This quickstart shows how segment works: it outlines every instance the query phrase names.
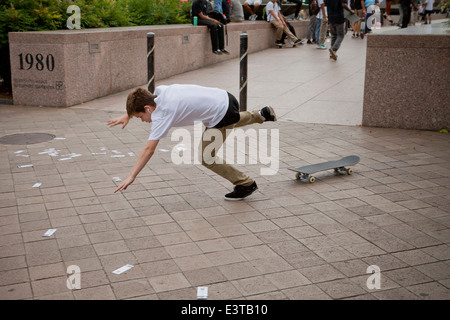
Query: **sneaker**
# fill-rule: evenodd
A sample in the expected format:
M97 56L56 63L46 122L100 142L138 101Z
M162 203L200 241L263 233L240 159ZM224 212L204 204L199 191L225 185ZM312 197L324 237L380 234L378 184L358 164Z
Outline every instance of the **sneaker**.
M249 19L250 20L254 21L257 20L257 14L254 14L250 16Z
M312 42L309 38L307 41L307 44L312 44Z
M221 49L221 51L223 54L230 55L230 52L229 51L225 49Z
M232 192L225 195L225 200L230 200L234 201L241 200L250 195L255 191L258 189L258 188L255 181L252 185L248 186L237 185L235 186L233 191Z
M282 42L277 40L275 44L277 45L275 46L282 47L283 47L283 43Z
M294 42L294 46L295 45L301 44L299 45L303 44L303 40L299 39L298 39Z
M222 55L222 51L218 50L213 51L213 53L217 55Z
M335 51L332 50L332 48L329 49L330 54L330 58L336 61L337 60L337 56Z
M263 121L277 121L277 118L274 109L270 106L266 106L260 110L260 114L265 120Z
M325 44L320 44L322 45L318 45L317 48L317 49L326 50L327 48Z

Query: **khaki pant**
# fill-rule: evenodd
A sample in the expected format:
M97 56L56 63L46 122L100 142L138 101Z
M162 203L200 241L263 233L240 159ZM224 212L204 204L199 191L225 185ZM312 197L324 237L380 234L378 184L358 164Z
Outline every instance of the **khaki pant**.
M281 38L284 32L289 38L293 43L299 39L290 31L288 27L281 24L276 20L275 19L270 21L270 22L276 29L276 39L277 41L281 40Z
M227 137L227 129L230 130L236 127L240 127L257 123L264 123L259 115L259 110L255 110L251 112L245 111L240 113L240 119L237 123L221 128L208 128L204 131L202 139L202 165L229 181L234 185L238 185L249 186L255 181L237 169L233 166L228 164L222 159L216 156L216 150L220 147L213 148L210 154L205 154L205 149L215 140L209 141L204 141L203 137L207 131L212 129L219 130L222 135L223 144Z

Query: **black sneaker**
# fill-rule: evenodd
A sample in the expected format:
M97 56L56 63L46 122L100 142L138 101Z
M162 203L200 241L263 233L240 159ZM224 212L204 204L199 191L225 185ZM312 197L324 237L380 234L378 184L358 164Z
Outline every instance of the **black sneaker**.
M230 52L228 50L224 49L220 49L223 54L230 55Z
M277 121L277 118L274 110L271 106L267 106L263 108L260 111L261 116L264 117L265 121Z
M255 181L252 185L248 186L236 185L234 188L233 192L229 193L225 195L225 200L229 200L234 201L241 200L250 195L255 191L258 189L258 188Z
M299 39L295 41L294 44L295 45L300 45L298 44L302 45L303 44L303 40Z
M213 50L213 53L217 55L222 55L222 52L219 50Z

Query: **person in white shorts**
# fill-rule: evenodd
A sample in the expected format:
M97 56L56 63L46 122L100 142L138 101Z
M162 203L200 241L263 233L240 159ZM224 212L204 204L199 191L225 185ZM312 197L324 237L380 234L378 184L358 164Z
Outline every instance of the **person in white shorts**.
M249 20L253 20L253 21L257 19L257 14L260 4L261 6L262 0L245 0L244 4L243 5L244 9L250 14L249 19ZM253 6L253 9L250 7Z

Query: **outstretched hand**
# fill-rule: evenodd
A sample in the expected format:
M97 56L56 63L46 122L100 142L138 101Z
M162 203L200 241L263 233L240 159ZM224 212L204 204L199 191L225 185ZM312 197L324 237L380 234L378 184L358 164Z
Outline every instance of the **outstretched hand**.
M122 182L122 184L117 187L114 191L115 194L116 192L126 190L128 186L134 182L135 178L131 176L130 176Z
M123 116L108 120L107 123L107 124L109 127L113 127L117 125L122 124L122 129L124 129L128 123L130 119L128 115L127 114L123 115Z

